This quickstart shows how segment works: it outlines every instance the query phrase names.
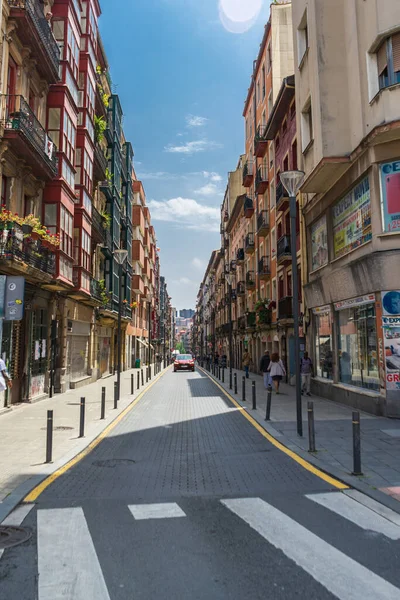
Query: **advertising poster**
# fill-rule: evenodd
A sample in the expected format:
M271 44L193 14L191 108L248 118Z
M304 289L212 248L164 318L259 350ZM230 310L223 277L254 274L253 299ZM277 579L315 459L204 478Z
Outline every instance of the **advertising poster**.
M382 292L382 302L383 314L386 316L400 316L400 290L393 290L389 291Z
M335 258L339 257L362 245L372 239L371 216L370 187L368 176L350 191L347 195L334 205L332 210L334 249Z
M400 391L400 290L393 290L391 291L382 292L382 308L383 310L382 323L384 342L384 351L386 371L386 388L388 391L393 390Z
M381 195L381 202L383 222L383 230L386 232L400 231L400 160L397 161L386 163L380 165Z
M312 264L312 270L315 270L327 264L328 262L328 250L327 227L327 222L326 215L325 215L311 226L311 242Z

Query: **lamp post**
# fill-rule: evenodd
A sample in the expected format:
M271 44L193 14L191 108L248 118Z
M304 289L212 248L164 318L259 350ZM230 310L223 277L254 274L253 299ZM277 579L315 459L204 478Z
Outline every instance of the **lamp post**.
M150 377L151 354L151 296L149 293L147 297L148 303L148 362L148 369L149 379Z
M233 342L232 338L233 336L232 309L232 280L233 278L231 273L225 275L225 278L228 284L228 308L229 330L229 358L230 374L232 374L233 362Z
M128 254L127 250L122 249L118 249L113 252L114 258L118 265L119 282L118 299L118 318L117 341L117 350L118 354L117 365L117 402L120 398L121 370L122 338L121 324L122 316L122 268Z
M295 370L296 392L297 432L299 436L303 436L302 411L301 386L300 361L300 348L299 325L299 301L298 278L296 243L296 196L304 180L305 174L301 171L293 170L280 173L280 178L283 186L289 194L290 210L291 242L293 303L294 338L295 342Z

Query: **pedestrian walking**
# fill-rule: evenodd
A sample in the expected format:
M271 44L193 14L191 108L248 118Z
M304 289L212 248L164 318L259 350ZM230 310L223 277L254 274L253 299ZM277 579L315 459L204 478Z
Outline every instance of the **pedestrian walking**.
M311 396L310 389L311 377L313 373L313 365L312 361L309 357L306 350L300 364L301 380L301 393L306 395Z
M242 362L246 377L247 378L249 378L249 369L251 362L252 364L252 359L250 353L246 350L243 355Z
M279 394L280 380L286 375L286 371L282 361L280 360L278 352L271 355L271 361L268 367L268 372L270 373L275 389L276 393Z
M269 364L270 366L271 360L270 355L268 350L265 350L265 352L261 359L260 364L260 370L263 374L264 386L266 390L268 387L272 387L272 383L271 376L268 370Z

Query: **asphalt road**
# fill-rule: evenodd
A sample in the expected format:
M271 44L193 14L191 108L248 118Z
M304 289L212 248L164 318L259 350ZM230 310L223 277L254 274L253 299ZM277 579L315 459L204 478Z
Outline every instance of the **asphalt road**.
M9 524L20 524L32 530L32 538L24 544L5 550L0 560L0 600L168 600L285 599L398 600L400 596L400 516L351 491L341 492L305 469L266 440L205 375L199 372L174 374L169 370L117 426L89 455L49 486L33 505L20 506L9 518Z

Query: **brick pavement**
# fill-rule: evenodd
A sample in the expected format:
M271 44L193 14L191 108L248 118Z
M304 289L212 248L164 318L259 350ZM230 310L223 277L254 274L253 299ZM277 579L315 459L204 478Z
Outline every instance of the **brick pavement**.
M281 393L277 396L273 391L272 400L271 420L269 424L265 423L266 393L261 376L250 372L250 377L246 382L246 406L261 424L288 447L309 457L308 448L307 401L312 400L314 404L316 443L317 452L312 455L312 462L321 468L353 484L360 484L364 492L378 490L400 502L400 421L376 416L361 412L361 441L363 477L355 478L351 473L353 464L352 443L352 408L313 395L311 398L303 395L303 439L297 435L295 398L295 388L281 383ZM251 389L252 381L256 382L257 411L251 410ZM235 371L238 379L238 392L236 399L243 405L241 401L243 371ZM225 369L225 385L218 381L229 392L229 369ZM378 494L380 501L385 502L385 496ZM388 502L393 509L396 503ZM400 503L396 509L400 511Z
M46 423L47 411L53 409L54 415L53 462L62 461L63 457L77 454L105 429L105 427L137 397L137 368L121 373L121 398L117 411L113 407L113 393L115 377L111 376L99 380L92 384L76 390L69 390L63 394L57 394L51 399L46 399L33 404L22 404L1 414L0 419L0 505L17 488L34 476L47 473L52 467L44 464L45 458ZM79 438L80 397L86 397L85 439ZM101 389L104 385L106 389L106 419L100 421ZM130 395L131 383L131 373L134 373L134 396ZM146 388L146 379L144 371L144 385Z

